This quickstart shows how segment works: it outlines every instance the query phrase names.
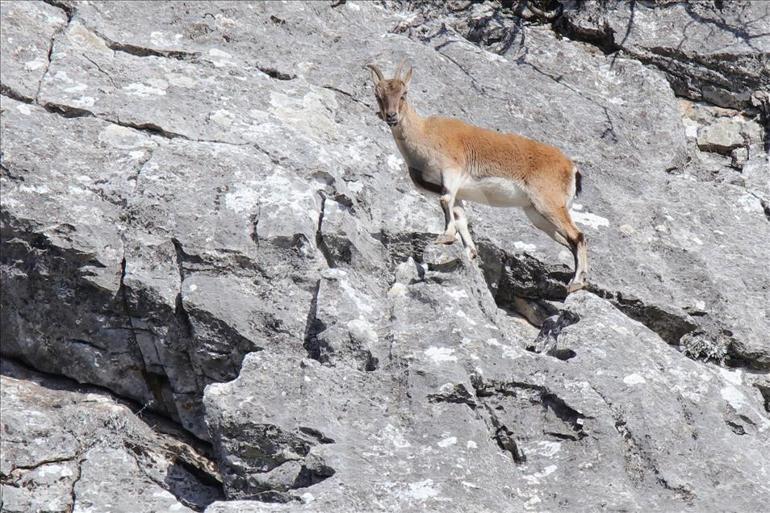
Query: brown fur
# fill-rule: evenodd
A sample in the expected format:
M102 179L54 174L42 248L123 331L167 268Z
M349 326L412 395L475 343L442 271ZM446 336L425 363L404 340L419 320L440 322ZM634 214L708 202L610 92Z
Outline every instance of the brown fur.
M557 148L516 134L502 133L468 124L458 119L439 117L430 117L424 120L422 131L429 143L444 152L461 168L468 169L476 177L494 176L508 178L526 187L547 189L556 185L559 194L568 194L574 178L574 163Z

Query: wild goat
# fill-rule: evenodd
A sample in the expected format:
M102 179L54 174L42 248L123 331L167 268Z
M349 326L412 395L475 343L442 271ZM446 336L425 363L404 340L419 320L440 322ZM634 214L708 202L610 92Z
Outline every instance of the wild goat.
M467 124L457 119L419 116L407 101L407 93L413 72L412 67L402 79L403 61L393 79L385 79L378 65L370 64L380 116L389 126L399 150L407 164L410 177L418 189L438 195L445 218L445 231L436 239L436 243L452 244L458 232L472 259L476 256L477 250L471 238L461 200L469 200L497 207L521 207L535 226L572 251L576 270L568 286L569 293L585 287L588 267L586 242L583 233L576 227L569 213L569 207L574 196L581 191L581 176L575 164L557 148L515 134L501 133Z

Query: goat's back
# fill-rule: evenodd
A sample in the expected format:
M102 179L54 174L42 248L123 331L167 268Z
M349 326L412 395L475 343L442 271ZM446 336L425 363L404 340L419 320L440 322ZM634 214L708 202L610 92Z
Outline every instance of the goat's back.
M573 181L574 166L571 160L558 148L516 134L500 132L471 125L455 118L431 117L425 121L425 134L437 151L447 154L469 173L478 178L488 176L509 178L525 184L535 185L539 183L558 181L568 185Z

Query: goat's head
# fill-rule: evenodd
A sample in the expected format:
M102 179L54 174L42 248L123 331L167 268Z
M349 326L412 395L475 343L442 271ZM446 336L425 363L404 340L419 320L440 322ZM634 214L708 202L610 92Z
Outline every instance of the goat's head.
M402 61L393 79L385 79L382 72L378 66L374 64L368 64L367 67L371 70L373 79L375 84L375 94L379 108L379 115L389 126L393 127L399 124L402 119L407 106L406 97L413 70L411 67L403 78L401 77L404 61Z

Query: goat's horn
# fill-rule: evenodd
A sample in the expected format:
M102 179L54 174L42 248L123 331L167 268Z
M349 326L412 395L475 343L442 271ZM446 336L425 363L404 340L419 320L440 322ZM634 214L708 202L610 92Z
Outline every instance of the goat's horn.
M382 72L379 67L375 64L367 64L366 67L372 70L372 71L380 81L384 80L384 77Z
M404 65L406 62L406 58L403 58L401 62L398 67L394 78L397 79L401 79L401 75Z

